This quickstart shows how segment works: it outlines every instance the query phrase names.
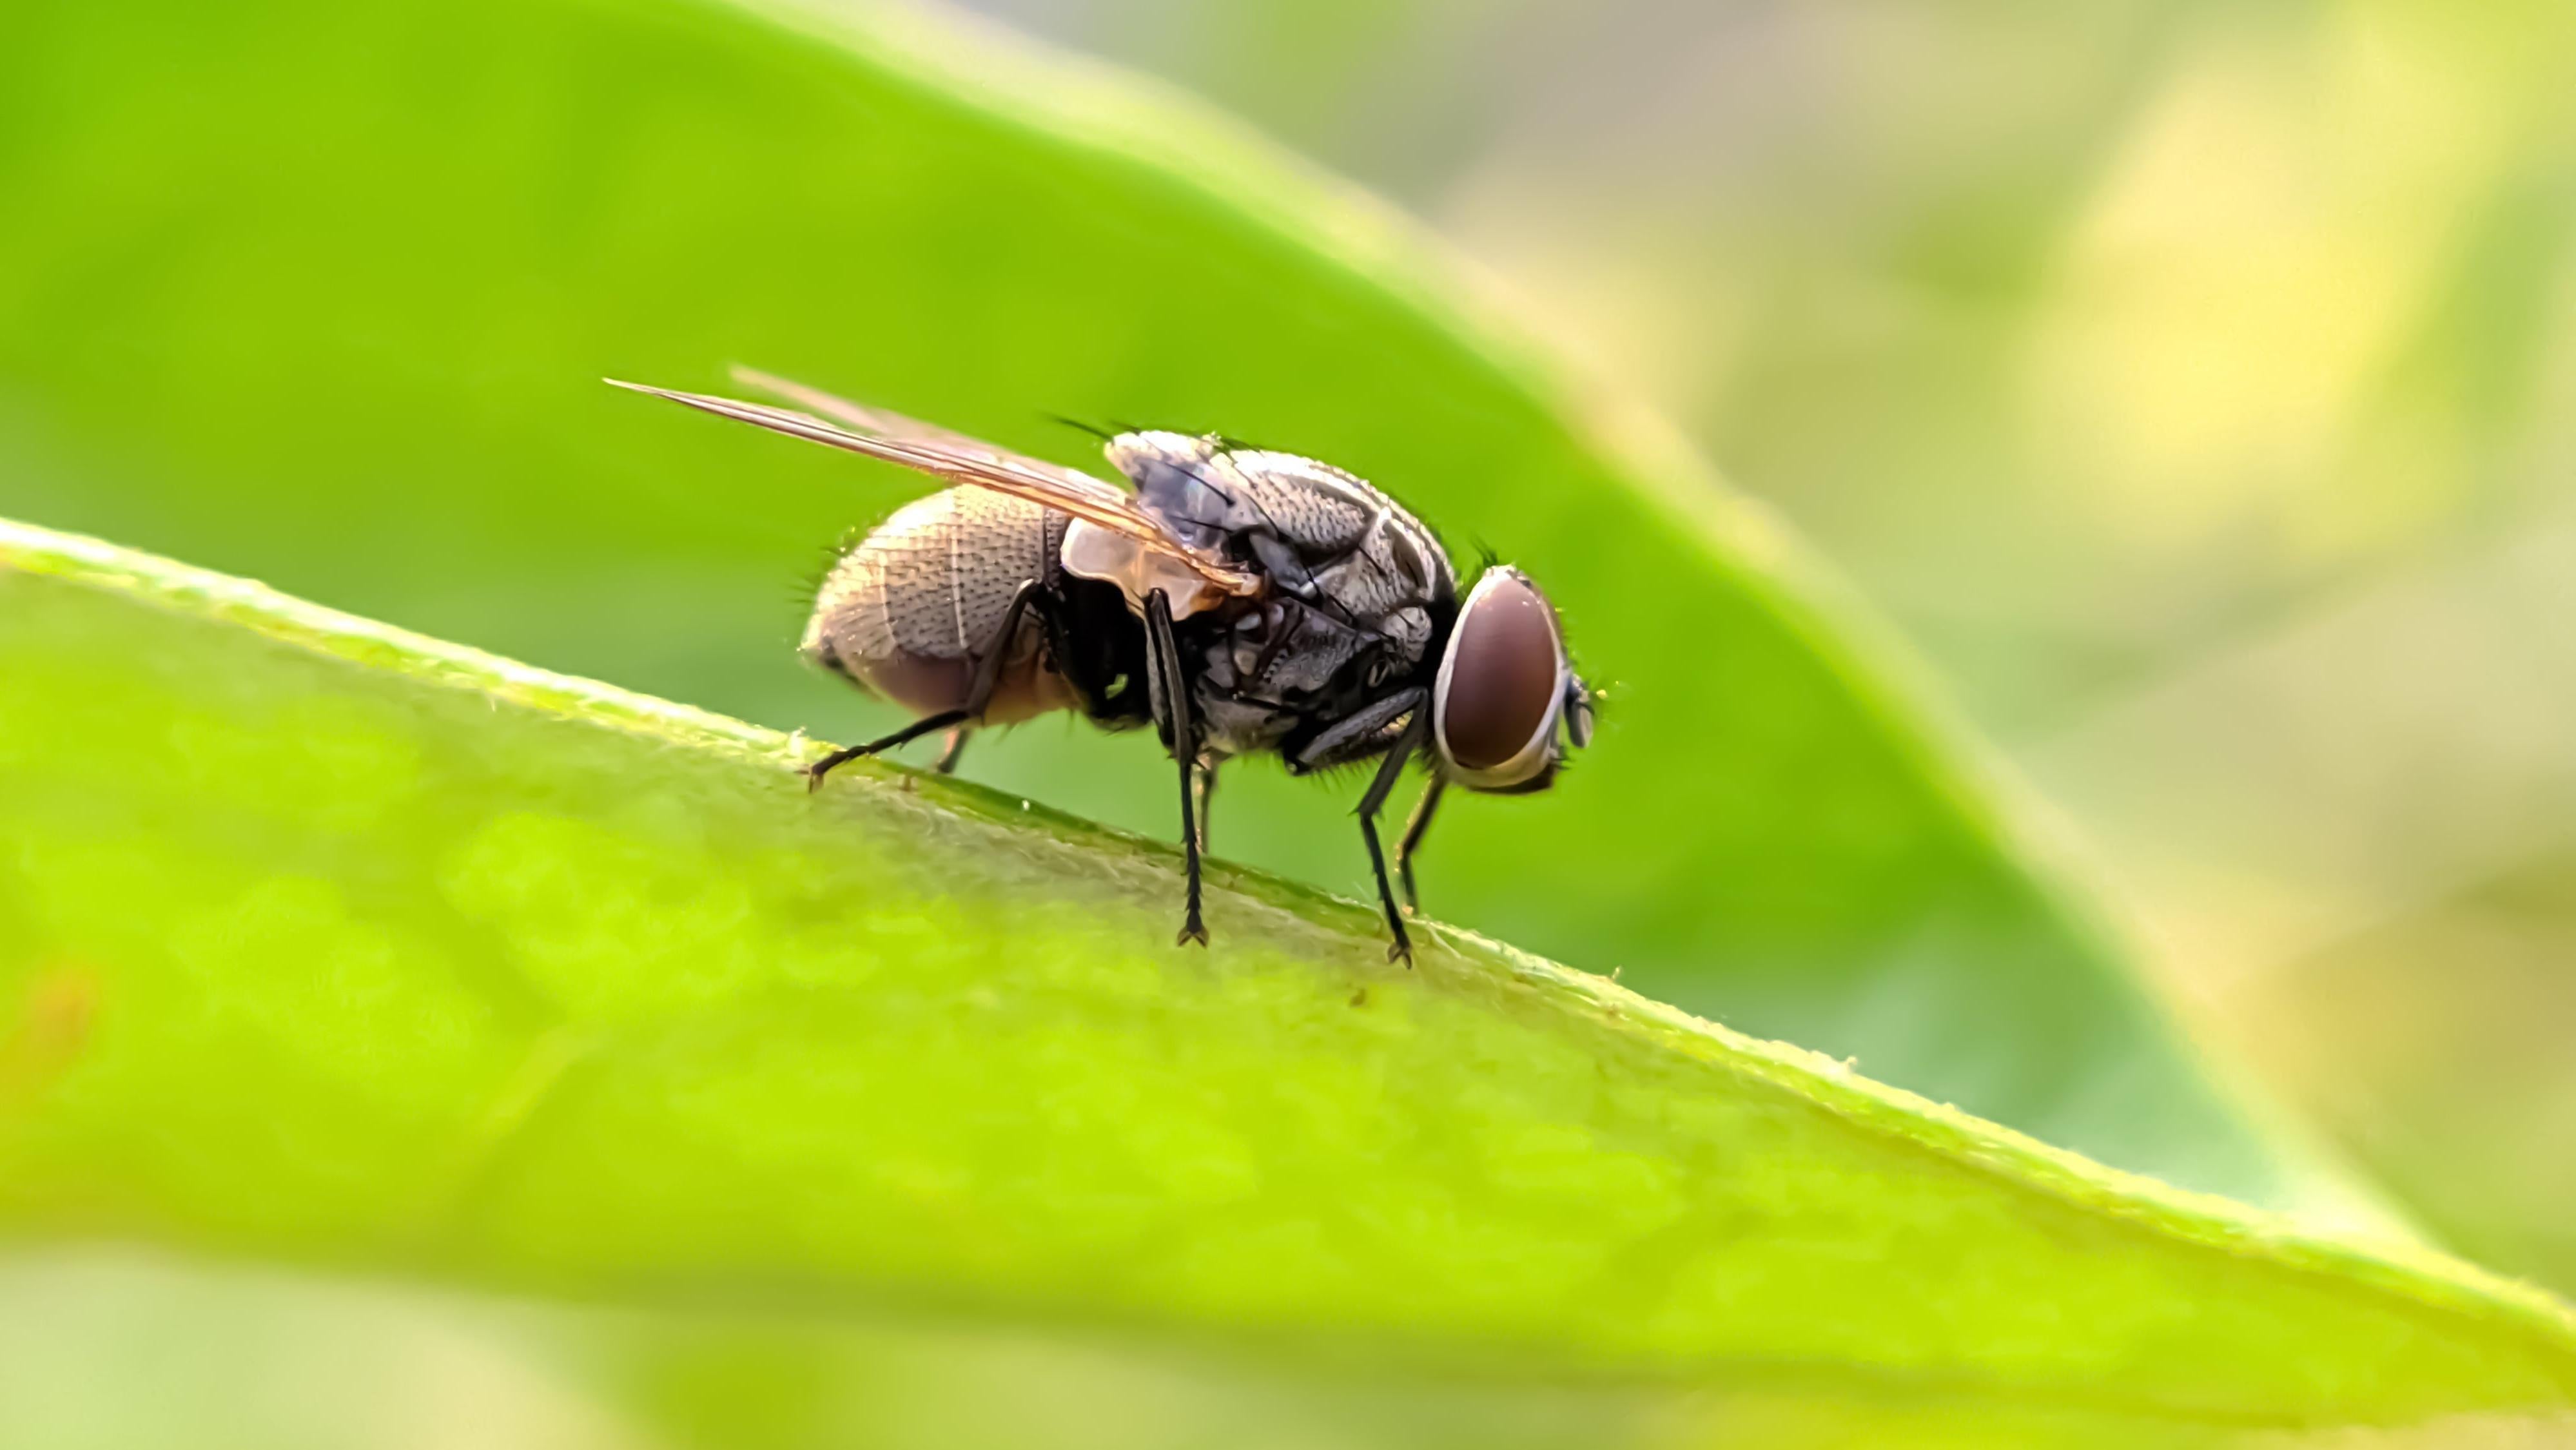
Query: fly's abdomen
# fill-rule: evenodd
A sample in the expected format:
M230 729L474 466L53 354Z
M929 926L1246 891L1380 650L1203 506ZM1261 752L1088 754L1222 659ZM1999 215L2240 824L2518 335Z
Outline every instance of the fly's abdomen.
M963 486L921 498L897 511L841 558L824 581L802 643L804 653L871 692L926 716L964 706L977 664L990 649L1004 650L1003 667L981 723L1008 724L1075 703L1071 690L1045 663L1038 620L1026 614L1010 640L996 639L1011 600L1024 582L1050 582L1067 518L1029 502L987 490Z

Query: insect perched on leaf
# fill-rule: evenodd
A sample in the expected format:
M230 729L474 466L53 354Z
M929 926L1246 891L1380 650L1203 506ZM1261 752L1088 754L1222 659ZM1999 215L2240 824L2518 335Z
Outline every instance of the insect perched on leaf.
M1592 697L1571 667L1555 610L1533 581L1509 566L1489 566L1462 599L1448 556L1426 527L1371 484L1316 460L1170 431L1128 431L1107 439L1105 455L1135 490L758 373L737 371L737 380L797 406L789 408L617 383L709 412L915 469L953 486L903 507L843 553L822 582L801 648L809 658L921 717L893 734L830 754L808 769L814 786L839 764L945 730L941 771L953 770L971 729L1073 708L1110 730L1151 724L1178 763L1187 891L1180 940L1202 942L1201 861L1217 767L1236 756L1276 752L1293 775L1377 759L1357 812L1391 937L1390 959L1411 959L1376 820L1407 762L1426 753L1433 776L1398 845L1395 875L1413 904L1412 860L1446 786L1518 794L1548 788L1568 749L1589 743Z

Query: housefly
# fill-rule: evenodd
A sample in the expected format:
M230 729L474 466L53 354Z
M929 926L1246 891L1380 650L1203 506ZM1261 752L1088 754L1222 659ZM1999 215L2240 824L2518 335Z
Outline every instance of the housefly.
M899 509L841 554L820 584L801 652L864 690L917 712L913 724L813 763L812 786L840 764L946 731L940 770L953 770L971 730L1070 709L1111 730L1151 725L1177 763L1187 889L1179 941L1203 943L1201 861L1217 768L1236 757L1275 753L1293 775L1378 761L1357 813L1395 958L1410 961L1410 942L1380 840L1377 817L1408 761L1427 755L1432 777L1398 844L1394 877L1414 904L1412 861L1447 787L1513 795L1547 789L1569 750L1589 743L1592 697L1571 666L1556 610L1532 579L1510 566L1489 565L1463 595L1447 552L1421 522L1369 482L1312 458L1242 446L1216 436L1138 429L1107 438L1105 456L1129 487L746 369L736 380L780 401L768 404L617 383L721 416L914 469L950 486Z

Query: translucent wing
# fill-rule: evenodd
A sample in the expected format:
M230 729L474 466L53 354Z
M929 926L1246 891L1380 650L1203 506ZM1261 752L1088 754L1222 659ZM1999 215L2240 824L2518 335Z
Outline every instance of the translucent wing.
M886 410L868 407L792 380L737 364L729 370L736 383L836 422L859 433L939 447L967 455L1006 457L1031 468L1063 474L1074 487L1092 486L1100 482L1089 475L1037 460L1008 455L980 440Z
M737 370L737 379L813 409L813 413L608 379L611 385L653 395L738 421L908 467L953 483L985 487L1055 509L1126 538L1179 565L1221 593L1247 597L1260 593L1260 577L1183 542L1123 489L1077 470L1011 453L970 438L748 370Z

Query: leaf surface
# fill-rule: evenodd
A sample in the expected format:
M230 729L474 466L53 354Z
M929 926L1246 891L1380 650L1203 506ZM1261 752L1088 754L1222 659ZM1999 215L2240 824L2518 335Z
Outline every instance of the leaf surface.
M2269 1216L2108 1170L1854 1075L1832 1060L1727 1033L1580 972L1438 927L1414 972L1386 965L1371 912L1244 869L1218 871L1209 952L1172 948L1175 853L974 788L869 764L809 798L795 768L815 747L741 723L497 660L86 540L11 525L0 550L0 1215L17 1235L106 1234L588 1295L827 1310L890 1302L1197 1333L1481 1372L1792 1384L1834 1403L1955 1394L2065 1415L2214 1426L2342 1424L2563 1405L2576 1395L2576 1321L2557 1303L2427 1253L2317 1237Z

